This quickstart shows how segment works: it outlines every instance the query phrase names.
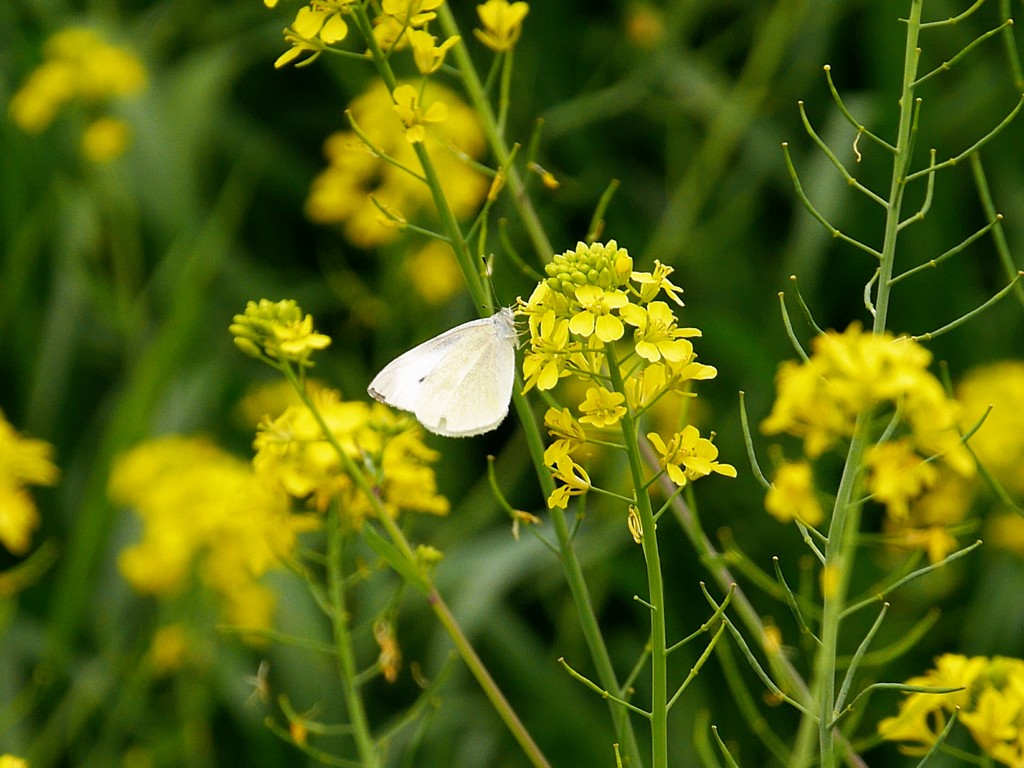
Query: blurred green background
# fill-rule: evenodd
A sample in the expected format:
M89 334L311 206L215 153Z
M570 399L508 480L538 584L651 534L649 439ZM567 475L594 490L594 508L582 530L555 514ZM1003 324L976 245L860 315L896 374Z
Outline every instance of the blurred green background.
M90 163L78 151L85 116L70 109L35 136L0 115L0 408L18 429L55 444L62 482L36 493L44 521L34 540L59 547L55 565L0 613L0 748L46 766L293 766L307 760L262 725L276 707L251 700L250 676L268 659L271 689L327 721L341 718L340 694L322 657L282 646L250 647L210 626L202 660L171 679L141 679L135 668L168 607L132 592L115 569L116 553L138 537L138 521L106 499L111 459L140 440L167 433L204 434L248 459L254 425L237 415L240 398L271 373L235 350L226 327L248 300L294 298L335 341L320 358L316 376L359 400L374 372L398 352L476 313L465 295L437 307L408 294L395 277L404 242L373 251L355 249L333 228L309 223L302 211L310 181L323 166L322 141L345 124L343 109L369 82L370 68L328 55L306 68L273 69L294 5L268 11L259 0L12 1L0 4L0 101L5 105L41 60L45 38L67 26L86 25L139 55L149 75L146 90L109 108L132 127L127 153L108 163ZM849 109L881 137L893 136L907 3L890 0L697 0L661 3L566 1L533 3L516 53L509 140L527 142L539 117L544 122L538 161L562 183L556 191L531 181L534 200L556 251L584 238L597 200L613 178L622 182L607 211L603 239L615 238L644 270L656 258L675 267L674 281L685 289L683 322L704 330L697 351L720 375L701 386L699 418L741 477L698 488L702 519L713 540L726 527L752 561L769 570L773 554L791 564L804 554L797 533L766 516L740 433L737 391L745 391L752 420L767 415L777 363L792 356L776 300L794 273L819 325L840 328L866 315L861 294L874 268L865 255L831 238L797 202L780 147L787 140L806 192L838 228L877 247L883 234L881 210L854 194L804 132L796 105L801 98L818 132L852 168L855 131L836 111L821 68L827 63ZM483 455L490 451L511 502L544 515L523 446L512 418L495 434L467 441L431 439L444 454L438 470L453 513L420 525L420 538L446 552L438 584L539 744L556 766L614 765L607 707L557 668L559 655L586 672L590 663L558 562L529 536L516 543L485 482ZM890 681L922 672L938 652L1024 656L1023 562L1003 553L971 557L902 595L878 643L892 642L937 602L943 616L913 650L884 673ZM1020 98L1003 37L994 37L924 89L916 162L957 154L999 123ZM394 737L390 765L490 767L527 764L471 679L457 662L424 720ZM625 675L645 640L643 561L622 520L593 505L581 527L577 545L617 668ZM943 267L900 285L890 317L893 331L922 334L981 304L1008 281L989 238L984 238ZM672 715L676 764L695 765L694 734L713 721L744 766L772 764L738 713L714 660ZM899 257L903 269L935 257L986 224L967 163L940 174L928 218L906 231ZM955 379L979 362L1024 356L1021 304L1012 299L930 346ZM1018 268L1024 209L1024 122L1016 121L983 150L982 160ZM683 536L671 524L662 539L674 637L693 631L708 613L697 583L707 575ZM410 597L400 616L404 656L435 675L448 655L448 642L424 606ZM966 21L921 38L926 72L1022 6L991 0ZM294 578L278 577L278 624L292 634L324 638L327 628ZM417 693L407 672L394 686L376 679L366 691L372 718L381 728L401 715ZM857 177L885 195L889 157L861 139ZM533 289L495 246L497 294L505 304ZM787 609L752 589L751 600L793 638ZM763 715L783 735L795 729L795 713L761 702ZM897 708L894 696L872 698L861 732ZM945 19L964 10L963 0L928 0L925 18ZM867 754L871 766L913 764L886 744ZM473 2L451 3L466 39L476 22ZM867 556L865 584L888 566ZM513 217L509 237L526 254L525 237ZM908 191L908 213L925 195L919 183ZM696 656L673 663L680 680ZM483 72L491 61L471 44ZM793 311L801 338L811 334ZM375 603L372 581L361 599ZM199 602L175 611L209 610Z

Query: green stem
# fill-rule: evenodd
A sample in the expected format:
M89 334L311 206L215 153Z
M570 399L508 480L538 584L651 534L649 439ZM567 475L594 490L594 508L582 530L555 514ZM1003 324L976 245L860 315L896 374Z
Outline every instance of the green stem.
M633 487L637 490L635 501L642 528L641 543L645 557L649 590L648 601L650 608L651 701L650 712L653 768L668 768L668 734L667 723L668 709L667 656L664 589L656 531L656 524L649 494L644 490L646 483L643 461L638 442L639 429L632 412L628 409L621 422L621 427L632 478ZM610 378L614 391L622 393L626 391L622 375L613 347L609 345L606 349Z
M912 0L907 25L904 66L895 154L887 208L875 307L873 332L877 334L885 331L892 286L891 280L894 268L896 247L899 231L901 211L906 182L912 158L913 128L915 110L913 100L914 86L920 55L918 46L923 0Z
M510 151L465 44L465 37L461 37L463 41L453 47L450 53L456 61L469 100L482 122L486 139L498 167L508 167L507 182L511 195L512 203L541 263L549 261L554 252L537 214L526 192L524 183L516 168L508 163ZM437 9L438 16L442 30L446 36L461 34L448 5L444 4Z
M357 681L358 672L348 627L348 614L345 603L344 591L342 522L336 504L331 504L327 520L327 564L328 596L339 675L348 713L350 727L362 765L366 768L374 768L380 765L379 758L370 729L363 701Z
M825 562L822 576L823 584L823 613L821 631L821 646L817 657L815 685L817 692L820 765L824 768L833 768L836 763L835 713L838 641L841 621L845 607L849 578L853 563L854 538L859 528L860 506L856 499L861 462L867 443L865 435L871 414L864 412L857 418L836 497L825 550Z

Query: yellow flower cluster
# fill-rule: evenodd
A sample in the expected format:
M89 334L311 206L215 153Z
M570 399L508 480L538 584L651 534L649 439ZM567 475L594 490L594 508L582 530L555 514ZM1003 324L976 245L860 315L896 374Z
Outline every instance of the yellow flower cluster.
M312 315L304 315L294 300L284 300L275 303L262 298L259 302L249 301L244 312L235 316L229 329L237 346L248 355L275 363L292 363L302 368L312 367L313 363L310 358L313 352L327 347L331 341L330 337L314 332Z
M322 224L342 224L346 238L357 247L370 248L392 242L407 219L422 210L435 209L430 189L422 180L422 168L411 140L420 141L429 154L446 197L456 217L465 218L480 206L490 186L485 176L469 166L463 158L479 158L484 152L484 134L477 115L453 93L431 84L426 108L422 93L410 85L400 85L393 96L379 81L350 104L350 114L366 141L353 132L337 132L327 138L324 150L329 164L313 181L305 207L308 218ZM439 122L438 107L444 111L444 122Z
M58 470L52 461L53 447L47 442L22 436L10 425L0 410L0 543L13 555L23 555L28 552L31 542L31 535L39 526L38 510L25 488L29 485L53 485L58 479Z
M964 725L983 752L997 762L1016 768L1024 764L1024 660L1003 657L969 657L953 654L946 654L936 659L935 667L924 675L907 680L906 685L940 689L961 689L946 693L908 693L896 716L884 719L878 725L879 734L886 740L902 742L901 750L908 754L924 754L933 745L954 711L959 710L958 721Z
M337 450L342 449L362 471L367 472L367 478L391 516L403 510L442 515L450 511L447 499L438 494L435 476L429 465L439 459L439 454L424 444L422 431L410 424L410 420L377 403L343 402L336 391L324 389L313 394L314 405L329 430L330 440L326 439L320 423L306 406L290 406L277 418L264 417L254 443L256 453L253 464L258 475L267 483L319 511L325 510L330 503L338 503L342 516L356 529L363 519L373 515L373 507L349 474Z
M201 581L219 596L223 615L232 623L251 628L270 627L274 603L273 594L258 581L262 575L280 566L279 558L292 552L298 533L316 526L315 517L292 515L287 495L261 481L249 466L203 439L173 436L141 443L115 461L107 491L114 502L132 507L144 524L142 541L122 551L117 562L124 577L140 592L157 595L175 594L184 589L195 565Z
M569 409L550 409L544 420L555 440L545 453L545 461L560 484L548 500L549 506L566 507L570 496L582 494L591 487L586 471L571 458L591 438L583 425L599 429L616 427L628 413L633 423L669 392L689 396L689 382L714 378L716 369L698 362L690 339L701 335L697 328L680 328L669 304L657 298L663 294L680 307L679 289L668 280L673 268L656 262L652 273L635 272L629 253L614 242L577 245L576 249L556 256L545 268L548 276L516 311L529 319L530 347L522 363L526 389L552 390L561 378L573 376L590 384L576 420ZM666 439L654 432L647 436L660 458L662 468L679 487L710 473L735 476L734 467L717 462L718 449L691 424ZM627 326L633 329L627 341Z
M866 453L866 486L874 499L885 506L890 521L906 522L911 504L937 483L942 466L965 478L974 474L974 462L959 436L958 421L961 415L958 403L947 396L940 382L927 369L932 357L926 349L909 338L865 332L855 323L842 333L830 331L814 339L811 357L805 362L788 361L781 366L776 378L777 396L771 413L761 426L765 434L787 434L802 438L805 456L812 460L853 436L859 414L871 416L869 440L885 439L874 444ZM814 497L812 476L805 461L799 466L782 465L765 503L768 511L782 521L797 517L812 525L822 521Z
M29 76L12 98L9 107L14 122L25 132L35 134L49 126L63 107L77 100L91 108L104 105L112 99L136 94L146 86L146 72L140 60L127 50L107 42L95 31L87 28L72 27L55 34L46 41L44 48L44 60ZM98 161L109 159L122 153L128 142L128 127L122 121L109 117L99 117L87 128L83 140L83 150L88 158Z

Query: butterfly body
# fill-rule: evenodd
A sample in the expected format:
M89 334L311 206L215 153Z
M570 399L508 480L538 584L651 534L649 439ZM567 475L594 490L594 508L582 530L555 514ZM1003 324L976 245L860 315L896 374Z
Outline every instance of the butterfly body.
M441 334L404 353L382 369L369 384L368 391L372 397L393 407L412 412L420 423L430 431L443 436L464 437L481 434L496 428L507 416L515 375L516 335L512 310L505 308L490 317L467 322Z

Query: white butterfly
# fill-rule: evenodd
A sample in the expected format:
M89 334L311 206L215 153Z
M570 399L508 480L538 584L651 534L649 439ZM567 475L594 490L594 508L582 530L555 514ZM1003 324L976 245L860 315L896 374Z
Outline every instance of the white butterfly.
M418 421L431 432L448 437L463 437L481 434L497 428L508 413L515 373L516 334L512 309L504 308L490 317L468 322L446 331L399 356L376 375L368 387L369 394L379 401L414 414Z

